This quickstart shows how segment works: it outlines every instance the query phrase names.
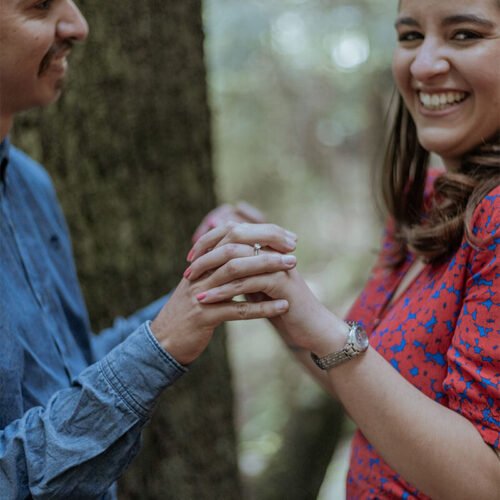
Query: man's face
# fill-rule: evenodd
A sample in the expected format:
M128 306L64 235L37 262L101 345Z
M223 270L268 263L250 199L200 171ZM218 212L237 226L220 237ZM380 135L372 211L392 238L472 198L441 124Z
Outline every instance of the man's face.
M59 97L67 68L67 57L70 51L72 42L84 40L88 33L88 25L72 0L0 0L0 115L5 118L13 115L18 112L37 106L44 106L54 101Z

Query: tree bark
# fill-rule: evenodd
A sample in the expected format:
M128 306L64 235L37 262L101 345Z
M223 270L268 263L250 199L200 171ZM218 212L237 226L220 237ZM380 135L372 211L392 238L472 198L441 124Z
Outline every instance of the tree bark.
M250 500L309 500L317 498L334 451L341 436L344 414L342 406L327 395L323 395L315 400L313 404L295 407L285 428L282 446L274 456L265 471L250 484Z
M67 90L57 104L42 112L31 112L18 120L14 141L48 168L54 178L71 230L79 274L94 327L101 328L117 315L129 313L174 287L184 270L192 232L201 218L215 203L211 160L210 117L207 99L200 0L107 0L81 0L79 4L90 25L90 36L84 47L75 49L70 61L71 73ZM164 395L145 434L143 451L121 482L121 499L228 499L241 498L234 433L231 382L223 334L219 332L205 354L197 361L188 374Z

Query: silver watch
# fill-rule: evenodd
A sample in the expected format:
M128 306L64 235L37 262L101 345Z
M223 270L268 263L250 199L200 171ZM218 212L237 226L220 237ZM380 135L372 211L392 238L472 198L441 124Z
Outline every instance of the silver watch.
M344 347L339 351L334 352L320 358L315 354L311 352L311 357L317 366L323 370L327 370L364 353L369 348L369 340L365 330L357 322L346 322L350 327Z

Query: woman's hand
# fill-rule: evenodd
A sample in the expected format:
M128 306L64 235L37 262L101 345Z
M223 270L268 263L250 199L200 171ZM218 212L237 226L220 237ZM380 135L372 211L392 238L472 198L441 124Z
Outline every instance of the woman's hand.
M297 264L294 256L277 253L272 255L264 254L254 256L250 259L240 258L242 245L224 243L217 246L215 265L210 266L210 272L200 272L199 266L190 266L186 271L182 280L151 326L152 331L162 346L182 364L189 364L203 352L211 338L215 327L226 321L257 318L268 318L287 312L288 302L279 298L259 302L235 302L231 300L234 295L247 294L253 291L252 278L257 275L262 277L266 287L274 280L277 274L293 268ZM238 293L217 302L203 302L205 291L223 286L230 283ZM287 247L288 233L274 225L267 233L269 242L280 248Z
M348 327L319 302L296 270L295 269L276 271L271 278L262 273L249 276L245 282L246 291L242 293L241 284L237 281L227 282L212 288L207 288L199 299L202 304L213 304L231 299L235 296L244 293L262 293L272 301L278 298L287 300L289 304L288 312L278 316L274 321L285 341L294 347L314 352L321 356L343 347ZM224 266L220 267L223 259L223 251L220 245L230 247L239 260L246 260L248 266L254 257L253 242L259 242L267 259L277 258L278 252L289 251L288 247L270 235L276 235L276 226L265 224L234 224L212 230L201 238L195 245L190 255L192 261L190 279L194 279L218 267L214 274L223 272ZM289 236L285 232L285 239Z

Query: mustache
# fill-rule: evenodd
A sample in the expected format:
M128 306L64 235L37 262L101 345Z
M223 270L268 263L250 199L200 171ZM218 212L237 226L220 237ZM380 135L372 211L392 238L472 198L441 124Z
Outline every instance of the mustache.
M40 63L39 75L46 71L50 65L51 61L55 58L59 56L63 53L71 50L73 46L73 41L69 40L63 40L52 45L52 46L43 58L41 64Z

